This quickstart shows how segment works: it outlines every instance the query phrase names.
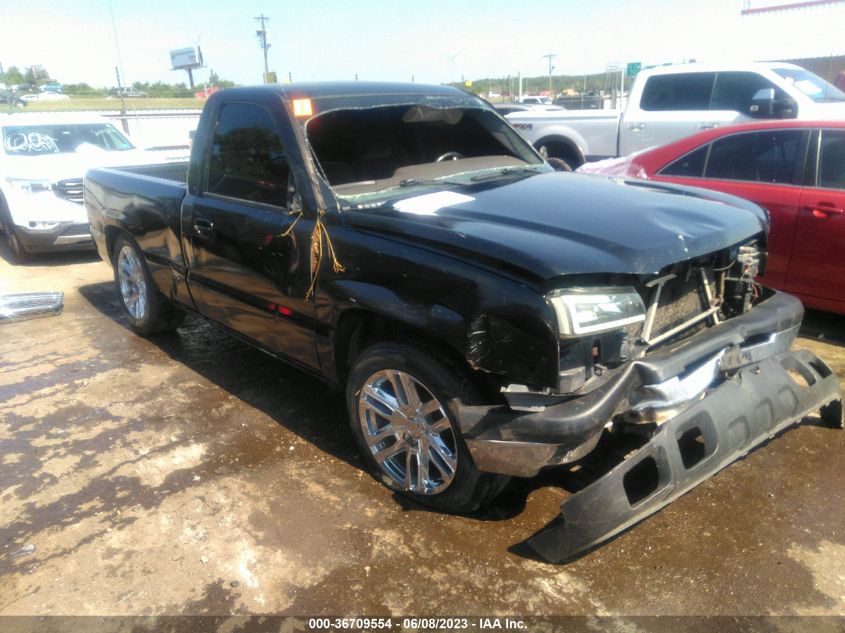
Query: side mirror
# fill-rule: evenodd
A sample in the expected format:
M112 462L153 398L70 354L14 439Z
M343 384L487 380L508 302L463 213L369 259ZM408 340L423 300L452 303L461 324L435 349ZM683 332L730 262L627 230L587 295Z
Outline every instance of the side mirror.
M752 98L751 105L749 109L749 116L761 118L772 118L775 108L775 92L774 88L765 88L757 91Z
M788 119L797 117L797 103L791 98L785 95L779 101L776 97L776 92L774 88L759 89L754 95L749 110L749 115L756 118L775 118Z

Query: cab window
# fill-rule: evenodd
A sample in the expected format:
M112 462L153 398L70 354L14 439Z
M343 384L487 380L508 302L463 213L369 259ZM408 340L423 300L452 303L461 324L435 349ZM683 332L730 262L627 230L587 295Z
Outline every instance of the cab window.
M707 110L710 104L715 76L715 73L705 72L694 72L679 74L656 75L649 78L646 83L641 100L641 109L648 111L670 111Z
M288 185L290 172L281 141L269 113L263 108L255 104L239 103L227 103L221 110L213 138L207 178L207 193L283 207L287 206Z

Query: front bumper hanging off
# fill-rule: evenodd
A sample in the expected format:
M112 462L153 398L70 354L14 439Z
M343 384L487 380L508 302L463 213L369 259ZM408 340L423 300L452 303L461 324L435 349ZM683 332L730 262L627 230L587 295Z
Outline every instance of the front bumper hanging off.
M778 354L749 365L722 383L703 398L661 426L649 442L608 473L561 504L561 517L527 541L528 545L544 558L552 562L563 562L577 557L662 508L771 437L814 411L820 410L822 421L830 425L842 427L842 398L837 377L825 363L809 351L799 350Z

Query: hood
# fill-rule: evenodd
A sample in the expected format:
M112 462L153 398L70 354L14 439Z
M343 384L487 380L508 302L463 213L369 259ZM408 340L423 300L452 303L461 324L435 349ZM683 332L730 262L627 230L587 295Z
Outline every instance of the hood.
M88 169L99 167L112 167L149 164L162 162L162 158L151 152L137 149L122 151L104 151L93 148L88 151L69 153L47 154L39 156L2 156L2 171L4 176L12 178L55 181L77 178L83 178Z
M564 274L591 273L652 274L669 265L731 246L767 229L766 213L757 205L726 194L684 186L556 172L537 175L483 190L465 189L409 196L395 203L390 213L348 212L349 221L368 230L385 233L505 269L517 268L543 280Z

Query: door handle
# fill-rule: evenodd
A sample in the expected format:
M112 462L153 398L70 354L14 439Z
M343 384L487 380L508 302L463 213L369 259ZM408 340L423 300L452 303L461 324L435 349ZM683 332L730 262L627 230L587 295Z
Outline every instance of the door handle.
M213 228L213 222L206 219L199 218L194 220L193 227L194 232L196 236L203 237L208 237L211 235Z
M712 129L718 127L718 123L712 122L703 122L698 125L699 129L703 130Z
M819 202L813 205L805 207L807 210L811 211L814 217L823 219L831 216L832 215L841 215L845 214L845 210L841 208L836 207L834 203L828 202Z
M629 129L634 132L642 131L645 127L645 123L635 123L633 124L629 124Z

